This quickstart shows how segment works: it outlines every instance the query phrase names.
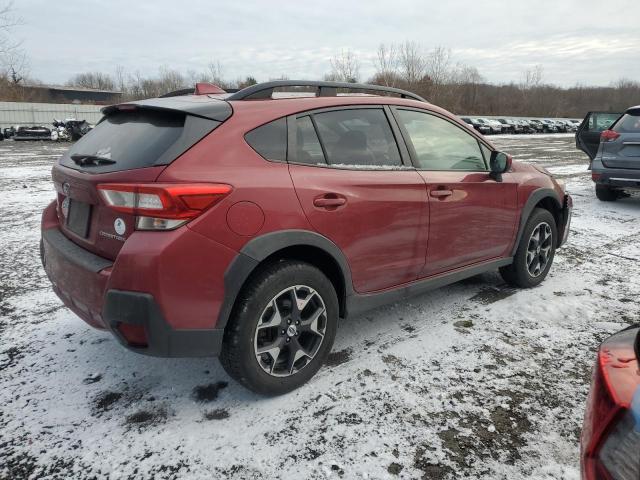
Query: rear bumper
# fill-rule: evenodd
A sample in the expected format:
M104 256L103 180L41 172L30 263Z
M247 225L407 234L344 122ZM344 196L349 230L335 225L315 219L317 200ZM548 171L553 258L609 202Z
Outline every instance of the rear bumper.
M592 171L592 178L594 178L597 185L607 186L613 188L633 190L640 190L640 169L635 170L629 169L598 169L594 168Z
M218 316L224 300L224 272L237 253L185 228L180 231L165 232L149 237L145 232L135 233L126 241L115 262L100 257L80 247L63 235L58 228L54 202L43 212L41 251L42 262L55 292L68 308L93 327L109 330L126 347L139 353L166 357L189 356L216 356L220 352L224 329L218 326ZM132 337L130 331L141 332L144 338L140 342L140 335Z
M224 329L174 329L166 321L158 305L153 296L145 293L114 290L110 290L106 293L103 310L103 318L105 323L120 343L129 349L147 355L165 357L184 357L217 356L221 351ZM139 327L145 332L146 345L142 346L136 344L127 339L123 333L125 325Z

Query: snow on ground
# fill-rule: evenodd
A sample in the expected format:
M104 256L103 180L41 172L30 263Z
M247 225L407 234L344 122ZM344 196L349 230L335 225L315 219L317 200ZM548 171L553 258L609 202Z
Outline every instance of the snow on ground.
M583 154L575 150L571 135L493 137L494 142L517 159L538 163L563 176L575 200L575 212L569 244L558 252L549 278L534 290L516 290L505 286L497 274L486 274L341 323L334 350L327 365L303 388L279 398L261 398L248 392L229 379L215 359L152 359L123 350L108 334L91 329L63 307L50 288L38 259L39 213L54 195L49 177L50 166L65 148L55 144L4 142L0 149L0 390L0 478L143 478L245 479L250 478L421 478L578 479L578 440L595 347L606 336L639 319L640 261L640 197L607 204L596 201Z

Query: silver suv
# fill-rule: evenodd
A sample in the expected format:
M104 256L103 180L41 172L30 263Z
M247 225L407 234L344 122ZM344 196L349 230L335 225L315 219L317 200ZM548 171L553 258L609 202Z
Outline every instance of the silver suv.
M587 153L591 159L590 169L592 173L592 178L595 183L597 199L604 201L614 201L629 192L635 190L640 190L640 105L628 109L624 114L610 113L590 112L582 123L576 134L577 147Z

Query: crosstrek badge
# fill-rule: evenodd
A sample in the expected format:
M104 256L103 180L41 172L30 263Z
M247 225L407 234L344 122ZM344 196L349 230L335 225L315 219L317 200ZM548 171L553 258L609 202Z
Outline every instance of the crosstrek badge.
M126 230L126 225L123 219L119 218L115 218L117 219L114 222L114 228L115 232L119 235L124 235L124 234Z

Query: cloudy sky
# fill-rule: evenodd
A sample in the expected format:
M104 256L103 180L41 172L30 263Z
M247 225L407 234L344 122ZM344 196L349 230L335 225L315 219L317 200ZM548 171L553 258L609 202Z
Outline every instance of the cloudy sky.
M317 79L330 70L330 57L343 49L349 49L359 55L363 80L373 74L376 49L380 43L419 42L427 51L436 46L450 48L455 61L475 66L488 81L498 83L521 80L523 71L537 64L543 65L545 82L566 86L577 84L606 85L623 77L640 80L640 0L618 0L606 3L601 0L447 0L325 1L230 0L221 1L161 0L18 0L13 5L24 24L13 32L21 40L29 58L31 76L48 83L62 83L77 73L87 71L113 72L119 64L129 73L139 71L143 76L155 74L162 65L183 71L204 70L211 61L220 61L225 78L232 80L252 74L260 81L284 75L293 78Z

